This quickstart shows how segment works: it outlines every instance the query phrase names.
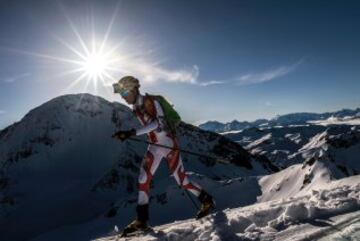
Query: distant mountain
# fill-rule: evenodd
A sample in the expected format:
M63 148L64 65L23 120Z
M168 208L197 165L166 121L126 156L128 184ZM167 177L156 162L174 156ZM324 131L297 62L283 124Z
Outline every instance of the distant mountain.
M231 121L233 122L223 123L215 121L209 121L199 125L197 126L202 129L219 133L231 131L241 130L257 126L260 126L268 123L268 120L264 119L260 119L253 122L244 121L240 122L236 120Z
M220 133L232 131L240 131L248 128L255 127L272 127L276 126L299 125L303 125L307 124L312 121L323 121L330 118L336 118L340 119L345 118L360 118L360 108L358 108L353 110L349 109L345 109L338 111L334 112L318 113L305 113L307 112L299 113L294 113L282 115L277 116L269 120L265 119L259 119L252 122L244 121L240 122L236 120L227 123L223 123L215 121L211 121L198 125L202 129L216 132Z
M307 125L305 126L288 126L268 128L263 129L255 128L246 129L240 132L224 134L225 136L242 145L247 150L254 155L263 155L272 161L272 163L280 169L283 169L295 164L299 164L308 162L312 163L316 161L326 162L326 167L330 169L333 177L338 178L360 174L360 165L358 161L360 154L360 125L331 125L327 126L319 125Z
M106 232L110 224L125 225L134 216L137 194L137 182L139 167L146 149L146 144L131 141L121 142L110 137L117 130L140 126L129 108L116 102L112 103L102 98L88 94L77 94L57 97L32 110L18 122L0 131L0 226L1 240L27 240L60 227L81 223L92 219L100 220L103 226L88 232L88 238L95 234L91 232ZM266 157L254 157L238 144L223 136L182 122L179 129L180 147L204 155L211 156L209 158L183 154L184 166L193 178L206 180L204 186L211 187L217 180L243 176L263 175L275 172L274 168ZM151 193L151 198L153 203L152 212L161 213L152 219L153 224L194 216L194 211L173 180L169 178L169 173L163 161L153 181L154 187ZM179 201L186 209L178 212ZM228 200L224 205L230 205L235 200ZM166 206L167 213L161 211ZM89 240L86 236L83 240Z

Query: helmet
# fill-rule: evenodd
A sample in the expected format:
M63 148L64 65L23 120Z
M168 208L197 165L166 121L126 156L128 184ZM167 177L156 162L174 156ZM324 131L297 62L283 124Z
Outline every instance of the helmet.
M113 83L114 93L119 93L126 90L132 90L140 87L139 80L132 76L125 76L119 80L118 83Z

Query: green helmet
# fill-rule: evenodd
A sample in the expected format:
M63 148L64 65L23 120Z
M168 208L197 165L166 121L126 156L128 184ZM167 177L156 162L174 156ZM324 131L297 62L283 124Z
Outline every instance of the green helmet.
M132 90L140 87L139 80L132 76L123 76L118 82L113 84L114 92L115 93L119 93L126 90Z

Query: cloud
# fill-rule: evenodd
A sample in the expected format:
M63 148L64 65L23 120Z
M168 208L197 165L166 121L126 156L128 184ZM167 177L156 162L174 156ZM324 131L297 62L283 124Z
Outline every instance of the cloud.
M5 110L0 110L0 115L3 114L7 113L6 112Z
M31 75L30 73L23 73L21 74L12 76L4 78L3 81L3 82L8 83L12 83L17 81L23 78L27 77Z
M223 84L225 83L224 81L220 81L212 80L213 81L201 82L196 83L200 86L206 86L219 84Z
M238 85L248 85L262 83L274 80L275 79L286 75L296 70L298 66L302 63L302 59L296 63L292 65L286 66L281 66L264 72L258 73L250 73L243 75L240 76L236 78L236 81Z
M176 69L172 70L163 67L159 65L152 65L148 62L144 62L141 64L136 64L136 69L135 71L141 79L149 82L153 82L162 81L175 83L177 82L184 83L201 86L206 86L230 83L234 80L222 80L200 81L199 78L200 71L198 66L196 64L191 68ZM286 75L296 70L299 65L303 62L302 58L301 60L292 65L282 66L260 73L252 73L241 75L235 79L236 84L241 85L245 85L256 84L274 80L275 79ZM270 106L271 104L267 103L266 105Z
M200 71L198 66L194 65L191 67L175 69L170 69L165 67L161 65L159 60L155 61L148 60L144 61L144 60L139 61L135 59L123 64L124 74L134 75L142 81L150 83L159 82L182 83L195 85L202 86L206 86L224 83L221 81L199 81L199 77Z
M153 82L154 81L163 81L175 83L175 82L184 83L201 86L207 86L217 84L221 84L224 82L220 81L199 81L198 78L200 73L199 68L196 64L191 68L186 68L174 70L170 70L162 67L157 66L159 67L146 68L146 71L144 71L144 80L147 81Z
M144 81L153 82L161 81L172 82L178 82L182 83L197 84L197 79L199 75L199 68L195 65L191 68L187 68L172 70L163 67L158 65L152 65L147 63L143 63L137 66L137 71L139 76L140 75Z

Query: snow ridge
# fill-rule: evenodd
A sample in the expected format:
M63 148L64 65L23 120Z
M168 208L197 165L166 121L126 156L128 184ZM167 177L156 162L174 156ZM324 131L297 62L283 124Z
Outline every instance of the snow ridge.
M158 226L154 229L159 232L153 234L149 234L143 237L136 238L130 240L145 241L175 241L179 240L188 241L195 241L206 240L213 241L226 240L226 241L249 240L316 240L310 237L318 239L329 234L331 230L329 227L351 222L356 225L340 232L350 235L359 235L359 227L355 221L360 221L360 176L355 176L350 178L328 184L326 189L312 190L306 195L294 198L283 199L257 204L243 208L228 209L214 213L209 217L199 221L190 219L185 222L175 222L171 225ZM348 218L342 218L341 222L337 222L338 217L346 214ZM109 238L100 240L109 241L113 239Z

